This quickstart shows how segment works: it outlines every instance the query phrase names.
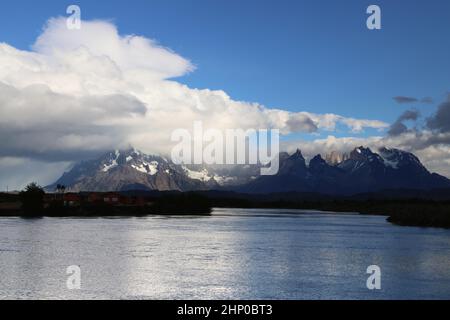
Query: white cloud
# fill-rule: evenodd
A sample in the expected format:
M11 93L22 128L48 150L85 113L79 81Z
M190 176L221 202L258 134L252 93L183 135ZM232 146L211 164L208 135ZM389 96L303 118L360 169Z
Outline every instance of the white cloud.
M154 41L146 38L134 35L128 35L123 37L119 35L116 27L111 23L103 21L84 21L81 30L68 30L66 27L66 22L65 18L56 18L48 21L43 33L37 40L33 47L34 51L47 56L63 56L68 52L77 51L80 47L87 48L92 55L96 57L104 57L108 59L113 63L121 70L131 71L135 70L140 72L147 71L149 75L162 79L180 76L194 69L193 65L187 60L166 48L159 45ZM87 69L88 72L96 72L93 70Z
M30 51L22 51L4 43L0 43L0 130L2 137L0 144L0 157L28 157L51 161L67 161L85 157L96 152L132 145L147 152L169 153L171 132L178 128L192 128L194 121L203 120L205 129L254 128L279 128L284 135L294 132L334 131L337 124L342 124L355 133L367 128L384 128L388 125L378 120L354 119L332 114L323 115L304 112L291 112L280 109L270 109L256 103L236 101L220 90L192 89L171 79L188 73L196 69L190 61L149 39L135 35L121 36L113 24L105 21L83 21L81 30L68 30L64 18L56 18L49 21Z
M316 122L318 127L325 130L329 131L333 131L336 129L336 125L340 123L346 126L350 129L352 133L357 133L361 132L365 128L374 128L380 130L387 128L388 124L382 121L376 120L359 119L344 117L340 115L332 114L316 114L305 112L301 113L308 116L315 122Z

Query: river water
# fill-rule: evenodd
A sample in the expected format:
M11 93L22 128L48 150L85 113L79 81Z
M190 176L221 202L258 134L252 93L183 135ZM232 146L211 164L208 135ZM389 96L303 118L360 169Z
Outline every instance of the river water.
M16 218L0 218L0 299L450 299L450 230L394 226L385 221L385 217L326 213L298 210L216 209L211 217L161 217L97 219L46 218L31 220ZM367 269L372 264L381 269L381 290L369 290L366 285ZM81 289L68 289L67 280L77 276L67 274L67 267L79 266Z

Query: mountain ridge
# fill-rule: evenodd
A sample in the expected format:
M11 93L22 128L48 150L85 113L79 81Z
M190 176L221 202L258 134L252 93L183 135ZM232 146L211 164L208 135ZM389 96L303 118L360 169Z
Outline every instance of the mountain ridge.
M397 149L380 148L377 153L361 145L348 154L340 156L336 153L332 156L319 154L311 159L308 165L300 149L292 154L280 153L280 165L278 173L272 176L260 176L261 165L179 165L162 156L146 154L133 148L108 152L98 158L77 163L70 171L66 172L54 183L45 188L52 192L58 184L65 185L68 191L78 192L83 191L100 191L153 190L166 191L170 190L181 191L222 190L250 193L298 192L315 192L327 194L354 194L364 192L373 192L386 189L412 189L425 190L450 187L450 180L436 173L429 172L414 154ZM332 159L342 159L333 165Z

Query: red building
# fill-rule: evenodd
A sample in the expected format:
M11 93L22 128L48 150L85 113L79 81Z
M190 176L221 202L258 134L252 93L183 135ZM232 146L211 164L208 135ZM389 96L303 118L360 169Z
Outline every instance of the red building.
M76 206L80 205L81 201L81 197L79 194L73 193L67 193L63 195L63 197L64 205L69 206Z
M119 204L120 202L120 198L121 196L117 193L109 192L111 193L107 193L103 194L103 199L104 203L115 205Z
M103 202L103 195L99 193L89 193L88 198L87 196L87 201L90 203L99 203Z
M116 192L108 192L104 193L100 192L91 192L89 193L60 193L46 194L44 199L47 205L49 205L52 203L60 203L66 206L79 206L83 204L83 203L95 205L99 205L106 204L116 206L120 205L125 206L145 206L149 204L148 200L144 197L140 196L132 196L122 195Z

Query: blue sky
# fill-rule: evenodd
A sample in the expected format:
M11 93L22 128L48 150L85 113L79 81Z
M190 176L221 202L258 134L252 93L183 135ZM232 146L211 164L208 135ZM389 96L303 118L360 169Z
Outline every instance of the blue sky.
M168 145L165 141L173 130L199 119L220 129L232 126L247 128L264 127L285 129L285 147L294 150L298 147L309 157L335 150L345 152L361 144L375 149L381 146L394 147L413 152L432 170L450 176L450 135L446 123L450 102L446 96L450 91L450 43L448 35L450 28L450 2L446 0L418 1L313 0L303 1L247 0L45 1L16 0L2 2L0 13L0 79L3 137L0 158L0 181L19 187L28 181L33 173L44 173L34 179L49 184L72 162L90 157L94 152L107 151L127 143L148 152L167 152ZM51 17L67 17L66 8L72 4L81 6L84 27L77 34L67 30L64 18L42 29ZM367 7L372 4L381 6L382 30L367 30ZM140 47L117 36L115 27L121 36L136 35L155 40L169 50L163 50L152 42ZM120 96L131 92L138 100L100 100L94 103L92 97L105 97L112 92ZM146 77L160 69L170 76L184 74L173 81L157 81ZM398 96L420 99L431 97L432 103L397 103L393 98ZM122 112L118 127L104 128L95 121L114 120L114 112ZM146 109L134 123L128 121L127 113ZM335 128L326 126L329 112L337 116ZM43 47L31 49L38 36L44 36ZM415 122L414 112L399 117L414 107L423 115ZM431 127L425 120L438 111L440 119L435 117ZM255 102L275 110L266 110L244 102ZM120 82L114 76L117 70L128 79ZM61 57L45 47L63 49ZM316 130L311 130L307 120L315 118ZM394 124L396 134L389 133L386 124ZM41 109L53 116L43 120ZM216 91L196 89L224 90L232 99ZM195 65L196 71L185 74L191 64ZM362 131L355 130L354 123L361 124Z
M441 101L450 87L450 45L448 35L450 28L450 1L265 1L249 0L213 1L209 0L181 1L40 1L39 5L26 1L2 1L0 39L18 48L27 49L41 32L42 26L49 17L64 15L68 4L80 4L83 19L111 19L123 34L138 34L154 39L192 61L197 67L196 71L178 80L192 87L199 88L222 89L236 100L255 101L270 107L280 107L287 110L323 113L330 112L350 117L377 119L392 123L407 106L395 103L391 97L402 95L421 98L429 95L437 102ZM365 27L366 9L369 4L378 4L382 10L382 30L372 32ZM429 105L413 105L425 114L435 109Z

